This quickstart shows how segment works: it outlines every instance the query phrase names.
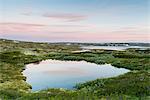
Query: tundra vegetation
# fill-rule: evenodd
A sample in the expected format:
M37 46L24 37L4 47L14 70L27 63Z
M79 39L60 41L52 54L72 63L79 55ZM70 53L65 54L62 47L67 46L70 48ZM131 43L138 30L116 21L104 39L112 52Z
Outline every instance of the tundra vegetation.
M141 50L139 49L128 49L123 51L107 50L97 49L85 52L75 52L73 51L81 50L78 44L73 44L67 45L62 43L58 44L52 43L51 44L45 43L26 42L20 41L14 41L10 40L0 39L0 99L4 99L31 100L41 99L48 100L105 100L144 100L150 100L150 49ZM31 63L38 62L46 59L50 59L78 61L82 61L82 60L93 63L99 64L103 64L108 63L116 67L130 69L131 71L125 74L116 77L100 79L92 80L88 82L82 83L78 83L74 88L74 90L69 90L60 88L56 89L52 88L33 92L32 90L32 86L26 83L26 77L21 73L25 69L25 65Z

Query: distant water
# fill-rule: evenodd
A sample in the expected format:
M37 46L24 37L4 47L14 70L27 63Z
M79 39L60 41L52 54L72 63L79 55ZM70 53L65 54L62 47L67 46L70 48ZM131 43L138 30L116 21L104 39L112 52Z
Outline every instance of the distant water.
M27 82L31 85L32 85L32 89L33 91L38 90L49 88L62 88L73 89L73 85L74 87L76 84L76 83L89 81L92 80L99 78L105 78L117 76L125 73L129 72L129 70L122 68L118 68L114 67L109 64L99 65L93 63L89 63L84 61L66 61L50 60L46 60L44 61L43 61L38 64L30 64L26 65L26 68L23 72L24 76L28 77L27 78Z
M138 46L81 46L82 49L99 49L112 50L124 50L130 48L134 48L145 49L149 48L150 50L150 47L146 47Z

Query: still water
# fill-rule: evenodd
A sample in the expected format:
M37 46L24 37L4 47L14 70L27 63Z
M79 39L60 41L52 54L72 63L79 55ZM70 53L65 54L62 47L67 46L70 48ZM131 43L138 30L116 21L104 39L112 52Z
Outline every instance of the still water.
M98 49L111 50L124 50L130 48L137 48L141 50L148 49L150 49L150 47L134 46L81 46L82 50L83 49L89 50L87 49L91 50L89 49Z
M27 84L28 82L31 86L32 84L32 89L33 91L38 90L49 88L60 88L73 89L73 86L77 85L75 84L77 83L84 82L92 80L99 78L105 78L117 76L125 73L129 72L129 70L122 68L117 68L109 64L99 65L93 63L89 63L85 61L68 61L50 60L41 61L41 62L37 64L34 63L26 65L26 69L23 72L24 76L28 77L27 78Z

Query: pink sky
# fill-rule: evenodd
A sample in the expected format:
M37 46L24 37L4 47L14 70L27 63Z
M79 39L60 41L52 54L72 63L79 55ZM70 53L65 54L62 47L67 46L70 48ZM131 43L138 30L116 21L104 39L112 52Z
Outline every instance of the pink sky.
M3 5L0 9L2 11L0 14L3 16L0 16L0 38L17 39L21 40L40 41L49 41L60 42L64 41L77 42L150 42L149 16L149 12L147 2L146 0L135 0L135 2L126 1L118 0L114 2L110 0L99 0L101 1L93 0L94 1L86 0L81 1L77 0L70 0L70 3L66 0L62 0L61 3L57 1L53 0L38 0L38 2L34 0L20 0L22 1L14 0L13 2L9 0L0 0Z
M23 37L30 36L36 38L51 39L55 38L65 40L69 40L73 39L74 40L91 41L93 40L98 41L98 40L105 41L115 41L113 40L122 41L139 41L137 40L149 41L148 27L127 27L119 28L116 30L104 30L96 28L98 27L92 26L82 26L78 25L70 26L61 25L61 26L54 25L54 26L40 24L36 24L18 23L0 23L0 31L3 33L0 35L4 36L2 35L12 36L10 35L19 36L25 36ZM92 29L96 29L94 31L90 32ZM140 34L141 33L143 34Z

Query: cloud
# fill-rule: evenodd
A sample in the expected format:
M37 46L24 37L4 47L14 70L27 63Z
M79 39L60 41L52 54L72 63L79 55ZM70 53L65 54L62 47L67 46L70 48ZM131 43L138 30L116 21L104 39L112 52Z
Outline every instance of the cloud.
M17 32L15 33L19 32L17 33L21 32L20 33L22 32L24 33L28 32L26 33L31 32L38 32L39 31L47 25L38 24L34 24L24 23L0 23L0 32L5 33L10 33L8 32L13 33Z
M0 32L3 33L27 33L25 34L32 33L36 33L34 32L41 33L45 33L58 34L56 33L60 34L63 33L61 34L65 33L67 34L72 33L76 33L80 32L79 33L83 31L86 31L89 27L89 25L80 25L66 24L58 25L60 24L56 25L58 24L52 25L38 24L22 23L13 23L9 22L11 23L0 23Z
M118 28L118 29L111 32L111 33L115 33L126 34L131 34L135 35L140 34L149 34L149 30L150 28L147 26L136 26L132 27L130 26L128 27L124 27Z
M60 19L61 19L68 22L72 22L85 20L87 17L88 16L78 14L64 13L46 13L42 15L44 16L43 17L51 18Z
M42 26L46 26L42 24L36 24L24 23L13 23L9 22L11 23L0 23L0 25L13 25L20 26L24 26L37 27L38 25L38 27Z
M26 39L30 38L34 40L34 39L47 40L53 40L72 41L74 40L79 41L149 41L150 35L148 32L148 31L146 26L140 27L142 26L136 27L125 27L113 29L100 29L98 26L98 29L94 28L95 29L87 30L92 26L86 26L84 27L79 25L74 25L70 27L68 23L68 25L47 25L39 24L21 23L0 23L0 35L4 37L22 37Z
M86 19L89 17L87 15L74 13L64 13L62 12L58 13L54 13L46 12L48 13L44 12L38 13L39 12L34 12L31 10L26 10L22 12L19 14L26 16L38 16L46 18L55 19L63 20L67 22L72 22L81 21Z

